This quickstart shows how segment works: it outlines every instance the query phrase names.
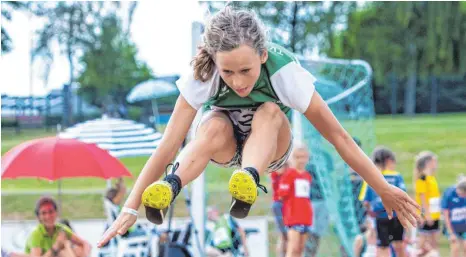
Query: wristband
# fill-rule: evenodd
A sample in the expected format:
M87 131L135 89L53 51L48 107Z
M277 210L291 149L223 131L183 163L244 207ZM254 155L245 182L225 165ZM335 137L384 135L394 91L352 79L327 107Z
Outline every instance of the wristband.
M138 211L130 208L124 207L123 206L122 211L123 213L127 213L131 214L135 216L138 216Z

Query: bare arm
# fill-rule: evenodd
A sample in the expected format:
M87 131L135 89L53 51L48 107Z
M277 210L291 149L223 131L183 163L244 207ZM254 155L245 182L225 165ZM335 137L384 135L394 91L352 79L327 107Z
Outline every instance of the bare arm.
M248 255L249 257L249 251L247 245L247 239L246 234L243 228L239 227L238 226L238 231L240 235L243 247L247 257Z
M174 159L192 124L197 112L197 110L190 106L181 94L177 101L169 122L159 145L146 163L136 181L124 205L127 208L137 210L141 204L141 196L144 190L152 183L160 178L164 172L167 164ZM122 235L136 222L137 216L123 211L104 234L96 246L101 247L118 234Z
M146 187L160 178L169 162L174 159L181 145L184 140L195 117L197 112L194 108L189 105L182 95L180 95L177 101L169 122L162 138L161 142L155 151L146 163L133 188L125 204L126 207L134 209L138 209L141 203L141 196Z
M86 241L80 237L73 233L71 237L71 242L84 248L83 249L83 250L87 257L88 256L89 256L91 252L91 245Z
M418 204L412 199L401 189L389 184L385 179L382 174L362 150L358 146L337 120L327 105L316 91L312 96L312 100L304 114L305 116L315 127L336 149L345 162L363 178L376 192L381 198L389 218L393 218L393 212L396 211L401 224L406 228L417 225L420 220L420 216L418 212L420 208Z
M304 115L314 126L336 149L345 162L354 170L373 188L379 192L389 189L389 185L377 168L367 156L359 147L345 129L341 125L325 102L317 92L315 92L312 97L311 102Z
M41 255L42 250L40 249L42 248L38 247L36 248L32 248L30 254L30 256L34 257L38 257L42 256L46 257L47 256L52 256L50 249L49 251L48 251L43 255Z
M427 202L426 195L425 193L422 193L418 196L420 196L421 203L421 207L422 207L424 211L424 216L427 218L425 219L430 219L430 216L429 203Z
M353 248L354 256L360 256L362 249L363 244L362 235L358 235L355 240L354 243Z
M54 255L52 251L52 249L49 250L42 255L41 256L42 251L43 250L39 247L35 248L32 248L31 251L30 256L35 257L54 257ZM55 245L52 248L57 250L60 248Z
M448 210L443 210L444 217L445 223L445 225L449 234L452 235L454 235L454 233L451 223L450 216L449 218L450 211Z

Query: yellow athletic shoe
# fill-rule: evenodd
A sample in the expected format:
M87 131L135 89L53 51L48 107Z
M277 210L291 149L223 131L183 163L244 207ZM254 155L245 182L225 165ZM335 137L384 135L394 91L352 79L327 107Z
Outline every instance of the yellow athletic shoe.
M266 188L259 184L259 177L256 170L254 173L247 170L240 169L242 170L236 170L232 175L229 181L229 191L233 198L232 203L230 207L230 215L237 218L245 218L248 214L252 205L256 201L258 194L258 187L267 192Z
M147 187L144 191L142 195L142 202L145 207L147 219L151 222L159 225L162 224L166 213L170 205L174 195L171 184L166 181L156 181Z

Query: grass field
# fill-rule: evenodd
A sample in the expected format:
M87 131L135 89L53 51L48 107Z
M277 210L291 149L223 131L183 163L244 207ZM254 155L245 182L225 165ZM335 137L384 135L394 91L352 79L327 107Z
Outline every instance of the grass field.
M460 173L466 173L466 160L464 156L466 152L466 114L447 114L449 115L407 117L399 116L394 117L388 116L377 117L375 123L377 143L390 147L397 155L398 165L397 169L402 173L410 190L411 188L411 181L414 162L414 157L419 151L428 150L435 152L439 157L439 167L437 178L442 190L453 184ZM87 194L79 196L63 195L63 215L72 219L104 217L101 195ZM212 165L208 165L206 177L208 190L208 202L217 204L221 208L226 208L230 200L229 196L223 195L227 192L226 185L232 170L218 168ZM40 196L39 192L37 195L14 195L2 196L2 218L7 219L34 218L32 210L36 199ZM3 180L0 189L10 191L53 190L57 188L57 183L35 179ZM14 146L29 139L46 136L54 136L54 132L47 133L42 130L24 130L20 135L16 135L14 131L2 130L1 147L2 155ZM105 189L105 181L100 179L84 179L64 179L61 186L65 189ZM134 182L148 157L122 158L121 160L134 176L125 180L126 185L130 187ZM270 215L269 207L271 199L271 194L266 195L262 194L250 215ZM184 216L187 212L185 204L181 201L177 201L175 213L179 216ZM447 243L442 239L442 256L447 256ZM76 211L75 206L79 206L79 212Z
M466 173L466 160L464 156L466 148L466 114L448 114L450 115L426 116L419 115L413 118L384 116L378 117L375 121L377 143L390 147L396 153L398 161L398 169L403 175L407 183L410 184L414 162L414 156L421 150L431 150L439 155L439 167L438 176L439 184L442 189L452 184L459 173ZM14 146L30 139L47 136L54 136L55 132L46 132L42 130L24 130L20 135L16 135L14 131L4 130L1 134L2 138L1 147L2 155ZM2 190L12 190L53 189L57 188L57 183L35 179L2 180ZM210 190L223 189L222 183L228 180L231 170L209 165L207 169L207 179ZM81 179L63 179L62 184L64 189L105 188L105 180L91 178ZM134 176L125 180L127 185L131 186L142 168L148 157L121 158L121 160Z

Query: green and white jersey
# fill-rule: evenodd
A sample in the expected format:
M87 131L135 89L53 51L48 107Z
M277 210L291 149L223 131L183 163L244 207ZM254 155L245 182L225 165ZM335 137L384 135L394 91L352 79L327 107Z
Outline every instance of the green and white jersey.
M316 80L308 71L301 67L298 61L292 53L280 46L273 44L268 44L268 58L265 64L262 65L260 75L250 94L246 97L241 97L228 87L219 75L218 71L214 71L212 78L206 82L202 82L194 79L193 72L181 77L176 83L181 94L191 106L197 110L202 107L206 110L237 110L254 112L256 108L265 102L273 102L280 106L281 110L287 115L290 109L294 109L302 113L306 111L310 103L313 94L315 90L314 84Z

